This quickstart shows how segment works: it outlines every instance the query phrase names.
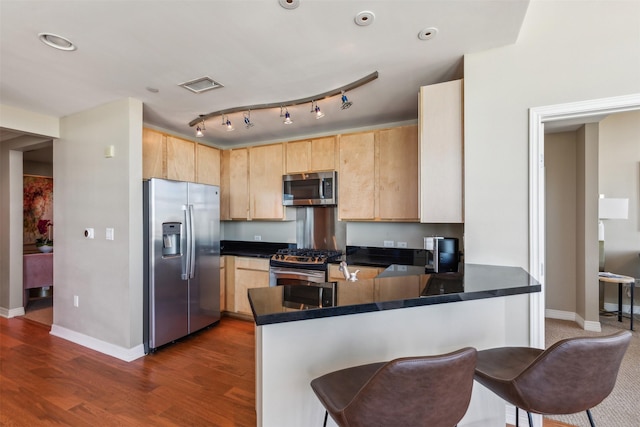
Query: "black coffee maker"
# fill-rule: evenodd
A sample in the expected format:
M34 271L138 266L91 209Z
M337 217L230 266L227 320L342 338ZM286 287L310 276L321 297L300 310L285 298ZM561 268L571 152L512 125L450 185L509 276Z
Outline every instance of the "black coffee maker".
M459 258L459 241L457 238L437 237L424 237L424 246L426 253L426 263L425 268L426 272L431 273L458 272Z

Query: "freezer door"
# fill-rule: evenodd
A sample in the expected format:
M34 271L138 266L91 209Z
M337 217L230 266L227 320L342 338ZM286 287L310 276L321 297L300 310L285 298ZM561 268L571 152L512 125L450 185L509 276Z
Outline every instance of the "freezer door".
M147 224L145 224L148 249L147 264L146 297L148 321L149 347L154 349L189 334L188 317L188 280L186 276L186 266L187 242L186 238L187 188L187 183L156 179L152 179L145 183L149 188L145 193Z
M218 186L189 183L189 208L192 213L192 225L194 241L192 246L193 250L193 262L189 270L189 331L194 332L220 320L220 216L220 191Z

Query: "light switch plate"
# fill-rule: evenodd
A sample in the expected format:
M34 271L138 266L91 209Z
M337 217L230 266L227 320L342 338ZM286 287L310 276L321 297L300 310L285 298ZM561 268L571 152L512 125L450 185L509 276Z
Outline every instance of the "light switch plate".
M384 247L394 247L394 241L386 240L384 242Z

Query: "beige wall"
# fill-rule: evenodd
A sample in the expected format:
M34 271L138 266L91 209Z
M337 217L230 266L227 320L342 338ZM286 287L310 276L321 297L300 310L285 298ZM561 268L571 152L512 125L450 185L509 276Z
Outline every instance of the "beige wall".
M577 249L576 230L576 218L578 214L576 204L576 190L577 136L576 131L545 134L545 170L546 190L545 209L546 243L546 309L576 313L576 255Z
M640 2L613 1L573 2L532 0L517 43L511 46L465 55L465 88L465 246L467 262L512 265L529 268L529 199L528 189L529 167L528 114L530 108L586 100L604 98L640 92L640 38L638 32L640 21Z
M54 322L52 333L63 327L63 332L81 334L121 348L128 349L142 344L142 280L142 102L131 99L124 99L61 119L61 137L54 145L54 174L56 241L54 256ZM86 239L83 234L86 227L95 228L95 239ZM104 157L104 149L111 145L115 147L115 157L109 158ZM105 240L106 227L115 228L114 241ZM79 307L72 305L76 294L79 298Z

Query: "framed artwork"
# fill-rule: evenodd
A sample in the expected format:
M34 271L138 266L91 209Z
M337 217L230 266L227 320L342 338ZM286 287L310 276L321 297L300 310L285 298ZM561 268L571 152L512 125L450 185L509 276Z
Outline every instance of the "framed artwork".
M34 244L38 238L43 237L38 230L38 222L41 220L48 220L53 223L53 178L40 176L24 175L23 184L23 222L24 226L23 237L23 244Z

